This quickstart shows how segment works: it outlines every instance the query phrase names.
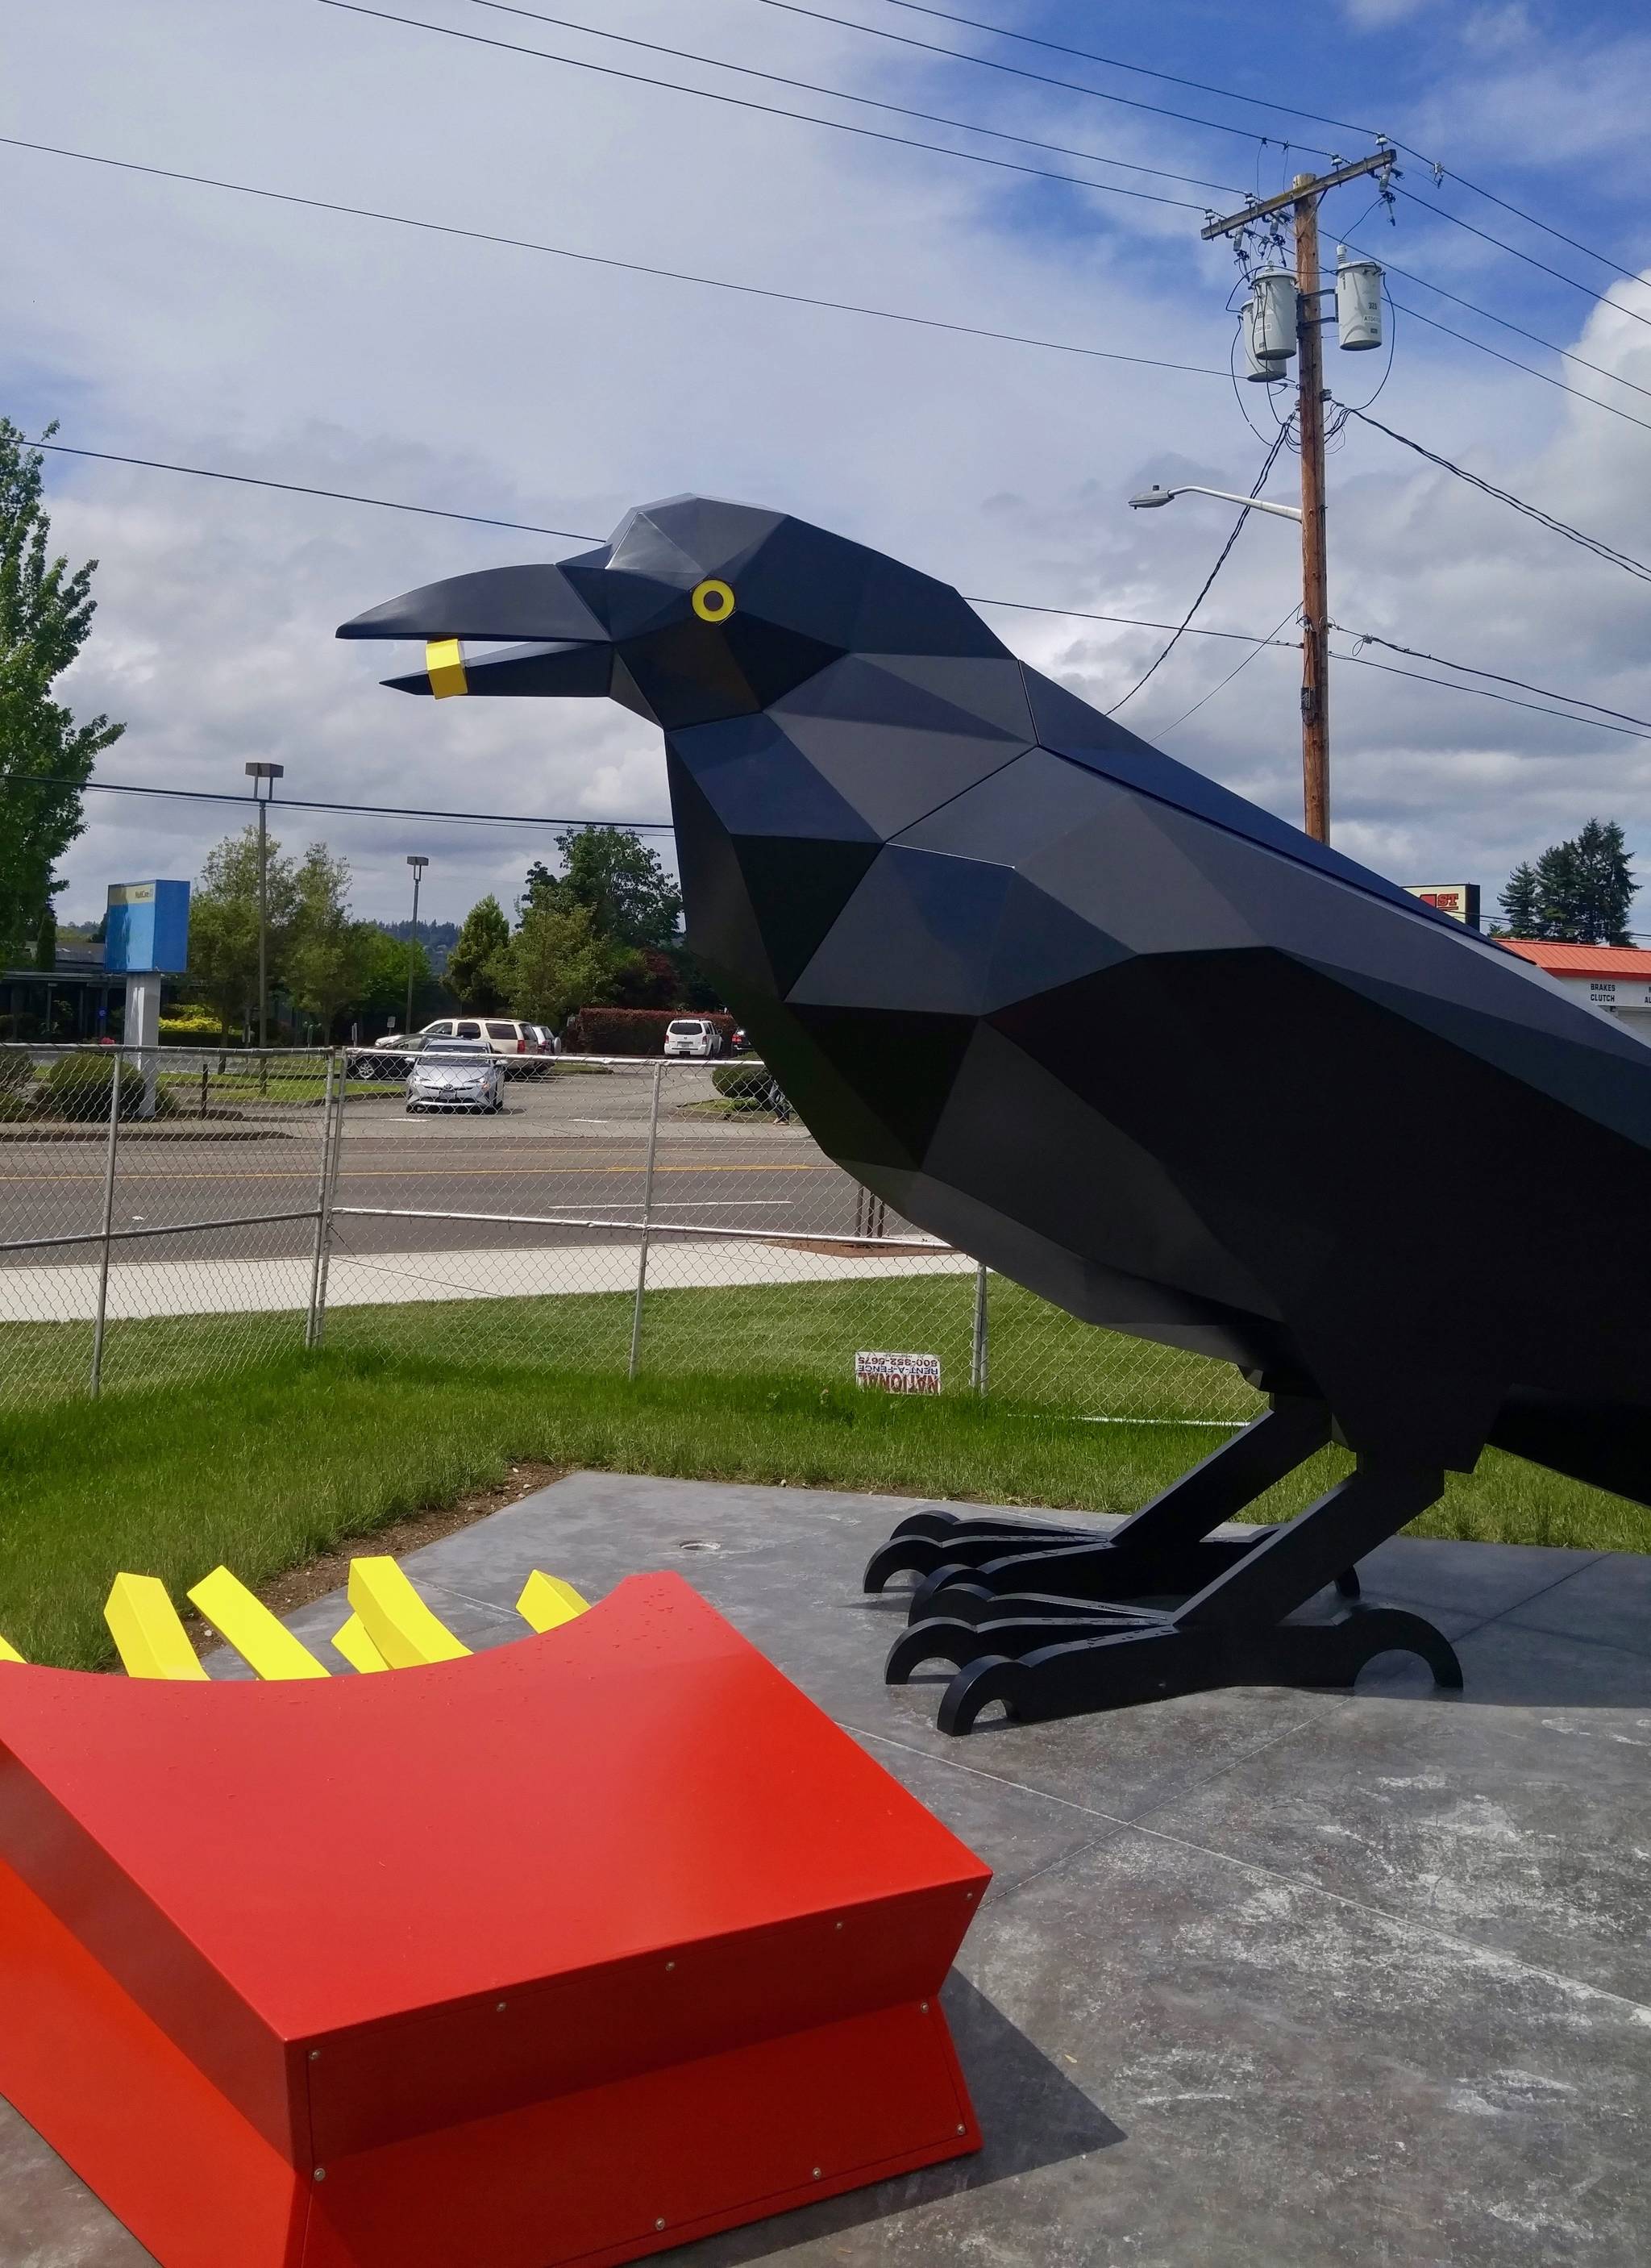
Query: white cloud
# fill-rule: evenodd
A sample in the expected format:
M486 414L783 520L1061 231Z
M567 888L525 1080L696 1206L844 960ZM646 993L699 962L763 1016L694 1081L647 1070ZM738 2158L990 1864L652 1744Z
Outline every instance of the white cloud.
M1131 515L1127 494L1176 468L1222 487L1247 486L1262 455L1222 383L852 320L0 151L10 202L30 207L0 247L19 376L9 414L34 422L62 409L66 439L603 534L630 504L690 487L795 509L947 576L968 592L1176 620L1231 524L1227 507L1189 498L1163 513ZM1227 360L1226 255L1190 247L1196 215L1072 196L1059 191L313 9L269 18L188 0L85 0L71 42L38 10L13 36L11 85L30 90L5 130L642 261L1196 363ZM338 621L421 580L566 548L546 540L59 460L50 474L55 536L72 556L100 556L98 623L70 697L129 720L102 769L113 778L239 789L248 756L282 761L291 794L567 816L666 816L658 735L608 704L429 703L380 691L372 651L333 642ZM1332 465L1332 608L1338 621L1651 715L1640 589L1371 435L1353 431ZM1407 879L1463 874L1485 881L1598 808L1651 844L1651 784L1639 745L1351 666L1337 673L1333 718L1338 840ZM1631 550L1642 549L1651 462L1644 435L1488 364L1470 386L1411 327L1380 413ZM408 850L432 855L424 909L454 919L487 887L509 900L543 835L294 814L288 840L322 831L356 862L364 910L402 911ZM1294 817L1300 807L1294 657L1265 652L1172 736L1173 750ZM233 812L94 798L65 903L86 910L119 875L190 872ZM999 633L1103 705L1121 694L1163 642L1158 632L1000 613ZM821 27L784 40L730 0L696 11L694 44L881 91L865 46ZM1269 628L1297 587L1292 531L1252 522L1202 617L1212 627ZM1150 738L1217 682L1242 650L1190 637L1124 716ZM1601 309L1580 350L1650 386L1642 326ZM1108 128L1105 145L1206 172L1165 132ZM668 0L630 0L615 27L681 38ZM1017 97L1004 122L1048 132L1057 114ZM1358 400L1371 357L1331 373Z
M1360 31L1383 31L1419 14L1434 4L1434 0L1342 0L1341 13Z

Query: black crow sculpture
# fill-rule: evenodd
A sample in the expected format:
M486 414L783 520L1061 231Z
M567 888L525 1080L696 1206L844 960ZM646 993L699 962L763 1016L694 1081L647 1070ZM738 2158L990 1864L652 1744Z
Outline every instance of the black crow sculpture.
M787 515L687 497L632 512L609 544L561 563L471 572L403 595L344 624L341 637L425 639L426 667L388 682L410 693L614 697L663 729L689 939L822 1149L901 1213L1081 1319L1236 1363L1271 1399L1265 1413L1111 1535L923 1513L903 1522L866 1571L869 1590L903 1569L921 1578L889 1678L933 1657L956 1664L940 1721L962 1732L991 1700L1030 1719L1242 1681L1346 1685L1375 1653L1407 1648L1459 1686L1456 1657L1432 1624L1387 1608L1296 1616L1331 1582L1356 1599L1352 1562L1420 1513L1493 1442L1585 1481L1651 1502L1651 1050L1515 956L1158 751L1014 658L952 587ZM1211 1534L1334 1437L1357 1454L1353 1472L1293 1521L1229 1542Z

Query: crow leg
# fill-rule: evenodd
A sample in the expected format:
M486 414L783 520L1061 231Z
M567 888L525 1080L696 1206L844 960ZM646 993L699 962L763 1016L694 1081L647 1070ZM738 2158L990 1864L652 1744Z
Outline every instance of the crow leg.
M1053 1528L1006 1543L1001 1535L966 1533L970 1524L926 1538L924 1557L918 1558L917 1539L895 1538L874 1557L866 1572L866 1587L878 1587L896 1565L913 1568L920 1576L909 1609L913 1623L950 1609L940 1602L952 1586L964 1578L999 1594L1059 1594L1076 1601L1194 1595L1251 1554L1262 1532L1238 1539L1209 1539L1210 1529L1232 1518L1327 1443L1331 1430L1329 1409L1314 1397L1276 1395L1271 1408L1103 1539ZM1344 1567L1332 1572L1345 1595L1357 1595L1357 1580Z
M1176 1615L1178 1628L1222 1631L1257 1628L1280 1621L1363 1555L1436 1502L1443 1489L1442 1470L1361 1457L1353 1472L1288 1524L1266 1533L1241 1560L1186 1601Z

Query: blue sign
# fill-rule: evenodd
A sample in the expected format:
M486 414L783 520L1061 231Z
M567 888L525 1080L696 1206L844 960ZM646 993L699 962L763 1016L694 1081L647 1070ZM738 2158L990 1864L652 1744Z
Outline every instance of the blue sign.
M106 973L181 973L187 969L189 895L188 881L159 880L109 886L104 961Z

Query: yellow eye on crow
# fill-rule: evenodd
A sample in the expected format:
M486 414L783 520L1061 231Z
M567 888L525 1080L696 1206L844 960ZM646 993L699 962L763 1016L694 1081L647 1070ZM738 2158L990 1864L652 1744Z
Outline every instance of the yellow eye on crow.
M696 614L703 620L714 622L726 621L734 609L734 595L727 582L713 578L701 581L691 593L691 604Z

